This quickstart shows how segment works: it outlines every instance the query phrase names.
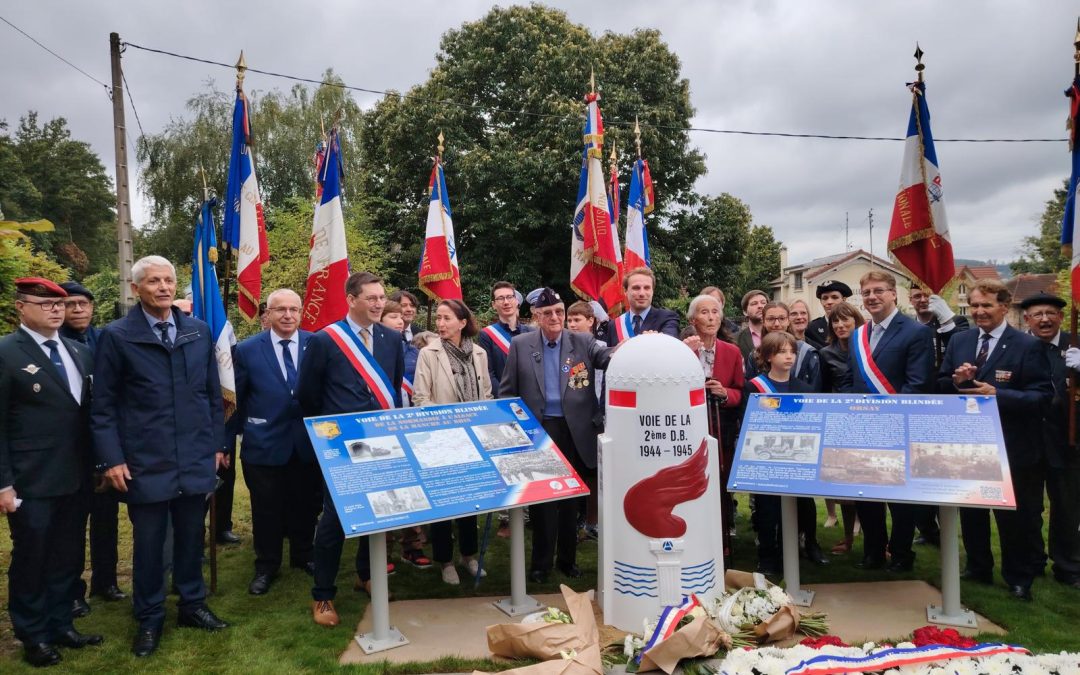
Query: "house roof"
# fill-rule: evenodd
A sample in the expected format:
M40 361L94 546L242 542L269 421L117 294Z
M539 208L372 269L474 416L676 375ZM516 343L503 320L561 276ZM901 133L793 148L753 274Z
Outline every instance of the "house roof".
M874 264L886 269L902 277L907 278L905 274L890 261L871 254L861 249L819 258L807 262L789 266L782 270L782 276L773 280L770 285L777 286L781 284L784 277L796 272L802 272L806 281L813 281L836 270L850 262L860 258L872 260Z
M1021 274L1004 282L1006 286L1012 293L1012 304L1016 305L1031 296L1041 292L1056 294L1057 288L1057 274L1047 273L1049 274Z
M989 279L1001 279L1000 275L996 267L992 265L979 265L975 266L967 265L962 265L957 272L957 276L961 275L966 271L974 280Z

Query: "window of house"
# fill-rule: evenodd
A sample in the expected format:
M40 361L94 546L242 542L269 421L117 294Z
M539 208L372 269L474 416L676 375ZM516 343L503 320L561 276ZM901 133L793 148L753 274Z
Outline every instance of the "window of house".
M796 272L794 275L794 286L795 290L799 290L803 288L803 276L802 272Z

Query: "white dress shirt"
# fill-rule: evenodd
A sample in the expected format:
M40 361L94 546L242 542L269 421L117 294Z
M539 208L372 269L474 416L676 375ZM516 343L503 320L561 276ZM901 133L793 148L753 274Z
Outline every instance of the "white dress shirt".
M1003 322L987 333L987 332L980 329L980 336L976 343L975 358L977 358L977 355L981 348L983 336L988 334L990 337L987 355L987 360L992 355L1007 325L1005 321L1001 321Z
M44 352L47 360L51 361L50 348L43 343L51 339L56 341L58 345L57 349L66 372L70 392L77 402L82 402L82 374L58 333L51 337L45 336L30 329L22 324L20 328L30 335Z
M286 381L289 379L286 371L282 345L280 344L281 340L289 340L292 342L288 346L291 354L294 366L298 372L299 364L299 352L298 339L299 335L297 331L290 337L281 336L272 329L270 331L275 355L282 374Z

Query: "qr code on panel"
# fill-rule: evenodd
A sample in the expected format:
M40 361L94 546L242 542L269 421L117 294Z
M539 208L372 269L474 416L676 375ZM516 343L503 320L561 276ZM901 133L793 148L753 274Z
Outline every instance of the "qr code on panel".
M1003 498L1002 488L995 486L980 486L980 495L983 499L997 501L1001 501Z

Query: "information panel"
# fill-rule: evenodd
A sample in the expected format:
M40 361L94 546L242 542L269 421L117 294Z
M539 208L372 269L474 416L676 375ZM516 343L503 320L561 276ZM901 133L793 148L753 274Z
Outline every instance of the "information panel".
M752 394L747 404L728 485L730 491L1004 508L1016 507L995 397L837 394Z
M589 494L587 487L519 398L304 418L305 425L347 538L490 511Z

